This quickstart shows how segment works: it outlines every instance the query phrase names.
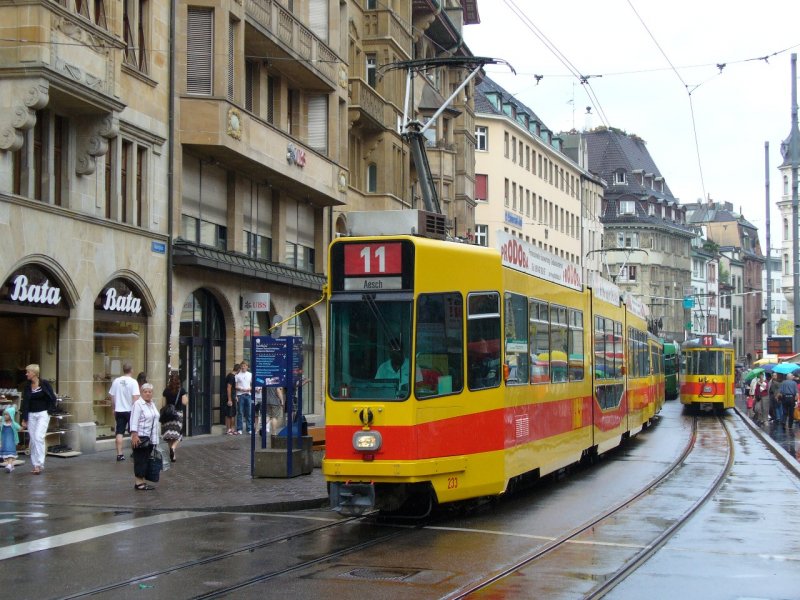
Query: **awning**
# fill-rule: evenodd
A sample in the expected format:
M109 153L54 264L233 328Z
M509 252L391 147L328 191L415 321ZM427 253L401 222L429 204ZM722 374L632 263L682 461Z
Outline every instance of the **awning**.
M253 258L240 253L226 252L178 239L173 243L173 265L191 266L221 271L270 282L319 291L326 282L325 275L299 270L291 267Z

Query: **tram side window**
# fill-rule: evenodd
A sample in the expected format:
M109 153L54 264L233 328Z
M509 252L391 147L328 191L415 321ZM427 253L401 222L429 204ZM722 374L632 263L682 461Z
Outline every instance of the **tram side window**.
M568 356L568 339L567 316L567 309L561 306L551 305L550 316L550 325L551 329L550 344L550 369L552 382L566 382L568 378L567 374Z
M534 384L539 383L546 383L550 381L550 367L549 356L550 346L549 323L549 308L547 303L536 300L530 300L529 307L529 332L531 364L530 382Z
M416 366L422 378L415 383L415 392L418 398L424 398L444 395L461 391L463 387L463 299L459 293L421 294L417 301L416 346Z
M471 293L467 300L467 354L468 386L470 390L484 389L499 386L502 371L500 345L501 334L500 307L500 295L495 292Z
M605 323L606 319L602 317L595 317L594 353L594 359L595 377L601 379L608 378L607 374L608 370L606 362L605 343Z
M509 368L508 385L514 385L527 384L529 375L528 344L528 301L526 297L518 294L505 293L505 357L506 363Z
M613 343L614 341L613 350L614 368L613 372L615 377L618 377L622 375L622 368L624 364L624 351L622 330L622 324L618 322L613 322Z
M580 311L569 309L569 346L568 350L569 376L570 381L579 381L584 379L584 374L585 370L584 363L583 332L583 313Z

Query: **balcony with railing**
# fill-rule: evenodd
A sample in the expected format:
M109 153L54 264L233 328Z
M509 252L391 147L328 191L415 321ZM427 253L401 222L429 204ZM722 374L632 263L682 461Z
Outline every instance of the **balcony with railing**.
M389 42L393 45L395 50L404 55L403 59L411 59L412 53L413 39L410 24L404 22L399 19L394 11L387 9L385 10L372 10L364 13L364 24L363 37L364 41L380 40Z
M293 58L298 60L289 62L292 76L308 87L317 87L322 83L332 90L336 88L338 66L341 62L335 52L290 12L275 0L246 0L245 7L248 23L266 38L266 55L278 58ZM282 70L284 61L276 60L273 67L277 70Z
M359 121L359 125L371 130L382 130L393 125L393 121L386 116L386 102L374 89L363 80L352 77L349 81L349 95L348 108L351 114L349 118L351 122Z

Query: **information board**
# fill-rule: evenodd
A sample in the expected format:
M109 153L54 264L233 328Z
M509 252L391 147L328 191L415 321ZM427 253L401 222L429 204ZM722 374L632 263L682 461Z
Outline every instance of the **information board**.
M793 345L793 340L791 336L767 336L767 353L781 355L794 354Z

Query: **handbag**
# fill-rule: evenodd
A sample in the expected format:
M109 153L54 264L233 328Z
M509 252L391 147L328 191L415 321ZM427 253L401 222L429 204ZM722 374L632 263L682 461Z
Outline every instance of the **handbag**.
M746 400L746 406L748 410L752 410L754 406L755 400L753 396L748 396Z
M800 421L800 403L796 404L794 409L793 418L796 421Z
M163 468L163 456L157 445L153 445L151 452L148 458L145 479L152 482L158 482L160 478L160 474Z
M177 411L174 405L170 403L167 403L161 408L159 421L163 424L172 421L176 420L178 416Z

